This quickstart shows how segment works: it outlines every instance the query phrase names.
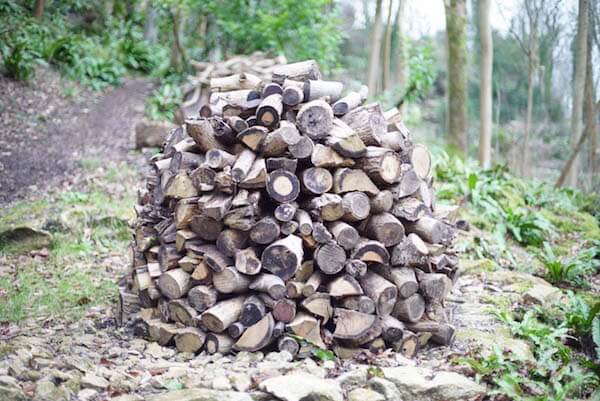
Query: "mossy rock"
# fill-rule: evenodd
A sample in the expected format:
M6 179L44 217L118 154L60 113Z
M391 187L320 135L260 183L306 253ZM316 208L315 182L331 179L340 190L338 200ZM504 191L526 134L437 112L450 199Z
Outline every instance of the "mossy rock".
M469 328L465 328L457 329L456 334L456 340L460 342L466 342L481 348L481 354L485 357L490 355L494 352L494 347L498 346L502 349L511 351L517 358L528 361L534 361L534 357L529 345L526 341L518 339L512 337L508 328L504 327L499 327L492 332Z
M25 253L37 249L45 248L50 246L52 239L52 237L50 233L44 230L25 225L6 229L0 233L0 251L10 253Z
M485 258L483 259L471 260L465 259L461 259L459 264L460 268L460 272L464 274L476 274L480 272L490 272L496 270L496 266L495 262L489 259Z

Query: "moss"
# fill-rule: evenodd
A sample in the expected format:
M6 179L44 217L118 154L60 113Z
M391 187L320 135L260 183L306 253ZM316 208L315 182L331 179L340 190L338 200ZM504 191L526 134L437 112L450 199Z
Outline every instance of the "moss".
M10 228L29 222L35 222L39 225L39 219L45 215L49 208L49 202L45 199L42 199L34 201L24 201L18 202L7 208L0 211L0 233Z
M555 226L559 233L560 234L565 235L577 232L583 234L585 240L600 240L600 228L596 219L591 215L584 212L572 211L564 212L566 211L555 212L549 209L543 209L539 212Z
M490 355L493 351L493 347L497 346L511 351L519 358L524 360L533 361L534 359L530 346L526 341L517 339L511 336L509 328L505 327L498 327L492 332L488 332L476 329L466 328L461 328L456 331L456 339L459 341L473 343L481 347L482 356Z
M465 259L461 259L459 264L461 273L470 274L475 274L481 272L488 272L492 271L496 269L496 265L494 261L489 259L485 258L483 259L471 260Z

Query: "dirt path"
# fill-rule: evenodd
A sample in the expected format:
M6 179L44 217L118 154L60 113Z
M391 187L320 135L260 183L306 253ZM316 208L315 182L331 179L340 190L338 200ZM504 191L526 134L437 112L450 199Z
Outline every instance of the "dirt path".
M40 78L40 82L25 85L2 78L0 82L0 121L3 127L0 133L0 205L5 205L15 200L33 195L46 189L69 181L70 175L83 160L91 158L105 160L124 160L132 146L132 128L143 113L144 102L152 88L152 83L144 79L126 80L122 86L109 89L103 94L82 93L78 102L65 96L63 88L65 84L47 71Z

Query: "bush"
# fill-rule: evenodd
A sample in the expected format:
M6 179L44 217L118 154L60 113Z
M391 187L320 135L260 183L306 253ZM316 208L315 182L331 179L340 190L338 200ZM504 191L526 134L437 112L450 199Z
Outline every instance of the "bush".
M27 81L32 78L35 72L35 63L38 56L36 53L27 48L25 44L17 44L11 48L7 55L4 56L4 65L8 76L21 81Z

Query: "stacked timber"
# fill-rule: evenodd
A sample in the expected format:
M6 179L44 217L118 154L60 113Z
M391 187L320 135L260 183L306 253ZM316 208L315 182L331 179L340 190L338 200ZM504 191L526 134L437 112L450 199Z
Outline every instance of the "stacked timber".
M271 80L245 81L239 74L211 79L211 101L169 134L161 152L153 156L145 188L139 192L131 274L121 292L122 316L140 309L139 333L186 352L223 353L277 348L301 355L312 347L332 348L341 356L365 347L375 352L390 347L411 358L426 341L449 345L455 332L445 316L444 301L457 276L457 257L452 248L455 233L451 210L437 206L432 188L431 158L426 146L414 144L396 109L384 112L378 103L364 104L368 89L346 92L343 83L323 80L318 65L310 60L273 68Z
M220 85L228 80L221 81L217 78L222 78L234 76L239 76L241 82L247 82L247 84L241 84L240 87L252 86L259 82L270 80L273 68L287 63L285 56L281 55L274 57L270 57L265 53L258 51L248 55L237 55L222 61L213 62L203 61L190 61L196 74L189 76L186 83L182 86L183 98L182 104L175 116L176 123L182 124L187 115L196 113L200 104L208 103L210 92L215 89L212 84ZM216 89L217 90L228 90L224 86Z

